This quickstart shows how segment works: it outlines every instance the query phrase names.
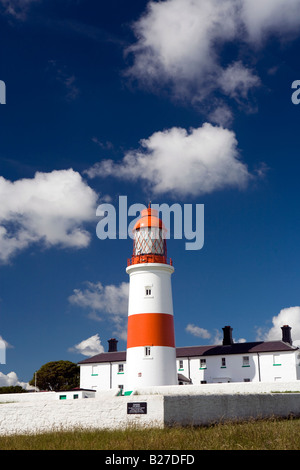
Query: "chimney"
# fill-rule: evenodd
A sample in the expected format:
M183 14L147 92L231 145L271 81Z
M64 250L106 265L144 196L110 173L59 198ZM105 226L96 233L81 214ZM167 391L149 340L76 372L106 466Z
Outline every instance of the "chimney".
M282 331L282 341L291 345L292 345L291 331L291 327L289 325L285 325L281 327Z
M112 338L108 340L109 346L108 352L116 352L117 350L117 345L118 341L114 338Z
M229 326L225 326L225 327L221 329L223 329L223 345L231 345L233 344L232 333L232 328Z

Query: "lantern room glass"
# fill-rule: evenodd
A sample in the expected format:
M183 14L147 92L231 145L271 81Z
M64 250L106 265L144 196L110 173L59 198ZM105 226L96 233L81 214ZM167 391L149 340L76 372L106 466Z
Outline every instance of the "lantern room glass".
M166 256L166 243L165 239L163 235L163 230L158 227L142 227L135 231L134 238L134 248L133 252L134 256L137 256L147 254Z

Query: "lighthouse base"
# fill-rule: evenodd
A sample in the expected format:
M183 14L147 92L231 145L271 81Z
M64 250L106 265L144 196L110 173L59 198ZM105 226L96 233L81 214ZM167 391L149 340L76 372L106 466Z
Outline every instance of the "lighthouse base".
M141 347L133 347L127 349L126 368L126 391L131 391L137 388L153 386L176 385L178 384L176 365L176 353L175 348L171 347L157 346L152 346L148 349Z

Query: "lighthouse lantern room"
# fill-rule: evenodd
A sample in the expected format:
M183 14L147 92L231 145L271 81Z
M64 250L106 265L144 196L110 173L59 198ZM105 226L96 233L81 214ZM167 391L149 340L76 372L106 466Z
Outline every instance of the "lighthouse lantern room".
M149 203L149 207L141 212L141 216L135 225L133 231L134 239L132 256L128 261L128 265L126 270L130 277L129 288L128 323L126 369L126 392L141 387L177 384L176 359L171 276L174 271L173 262L167 258L166 230L156 210L152 209Z

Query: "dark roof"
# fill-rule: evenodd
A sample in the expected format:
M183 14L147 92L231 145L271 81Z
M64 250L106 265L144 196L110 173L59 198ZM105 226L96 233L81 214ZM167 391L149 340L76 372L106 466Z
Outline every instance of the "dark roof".
M116 362L121 362L126 361L126 351L116 351L112 352L107 352L101 353L89 358L79 362L79 364L91 363L95 363Z
M236 343L229 345L218 345L198 346L182 347L176 348L176 357L183 357L206 356L217 355L240 354L251 353L285 351L289 351L294 350L298 348L291 345L282 341L271 341L267 342L252 342Z
M77 387L70 389L66 389L54 391L57 393L66 392L71 392L86 391L95 392L95 389L89 389Z
M178 380L178 381L191 383L192 382L191 379L189 379L182 374L177 374Z
M181 347L176 347L176 358L206 356L235 354L258 353L266 352L289 351L296 350L298 348L282 341L271 341L267 342L254 342L236 343L224 346L220 345L195 346ZM126 351L117 351L115 352L109 352L99 354L79 362L79 364L116 362L126 362Z

